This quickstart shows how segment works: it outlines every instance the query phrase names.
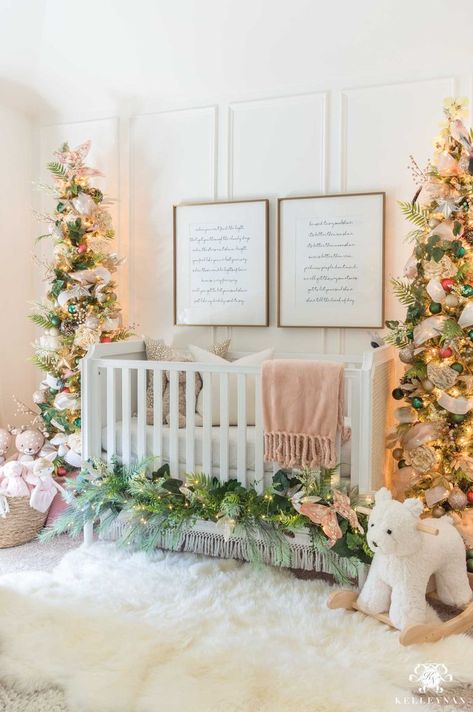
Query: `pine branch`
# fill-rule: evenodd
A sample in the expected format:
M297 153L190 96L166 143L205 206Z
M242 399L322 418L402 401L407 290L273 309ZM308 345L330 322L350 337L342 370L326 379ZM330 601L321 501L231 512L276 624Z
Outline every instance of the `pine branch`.
M416 291L412 284L396 278L392 278L391 283L393 290L394 294L400 303L406 306L413 306L417 302L417 298Z
M414 204L408 201L399 201L398 203L403 214L408 220L417 226L421 228L426 228L428 225L429 216L428 211L417 204Z
M30 320L39 327L45 329L53 328L53 324L50 321L48 317L41 314L33 314L29 316Z
M57 363L57 355L42 355L34 354L31 358L32 362L36 367L45 372L51 372L55 367Z
M66 178L67 174L65 167L59 162L54 161L48 163L47 166L48 170L55 176L58 178Z
M441 335L441 342L450 341L463 335L463 330L456 321L456 320L451 318L451 319L446 320L443 324Z

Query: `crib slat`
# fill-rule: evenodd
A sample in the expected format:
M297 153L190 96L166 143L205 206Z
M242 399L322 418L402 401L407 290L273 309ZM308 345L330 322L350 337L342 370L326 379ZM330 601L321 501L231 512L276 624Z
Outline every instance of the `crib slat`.
M237 479L242 485L246 486L247 482L246 461L246 374L238 374L237 379L237 392L238 396L237 413Z
M116 453L116 402L115 379L115 370L112 366L107 369L107 461L110 463L113 457Z
M123 368L122 371L122 460L125 465L129 465L131 458L131 368Z
M195 400L195 373L191 371L187 371L186 374L186 472L190 473L194 472L195 466L195 452L194 448L195 426L195 409L196 405Z
M95 452L102 454L102 438L103 416L102 412L103 392L102 387L104 387L104 376L102 368L97 368L95 376L95 386L98 397L96 405L96 411L95 415L96 419L96 440L94 446Z
M153 372L153 455L156 457L162 458L162 428L163 414L162 391L162 387L163 371L160 369L154 369Z
M212 389L211 374L207 372L202 373L203 385L203 430L202 453L202 462L203 472L208 475L212 475L212 444L211 440L212 434L212 403L211 399Z
M174 370L169 371L170 393L170 406L169 429L169 463L172 477L177 477L179 473L179 421L178 398L178 386L179 372Z
M220 481L226 481L229 479L229 412L228 387L228 373L220 373L220 450L219 465Z
M264 489L264 440L262 418L262 404L261 381L261 375L259 372L255 377L255 441L254 445L255 459L255 484L257 492L261 494Z
M146 369L139 369L137 373L137 453L138 459L143 459L146 454Z

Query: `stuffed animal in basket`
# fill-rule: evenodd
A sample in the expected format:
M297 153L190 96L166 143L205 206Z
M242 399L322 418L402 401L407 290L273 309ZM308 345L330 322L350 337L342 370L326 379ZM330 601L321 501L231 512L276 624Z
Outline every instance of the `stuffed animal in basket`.
M12 458L24 463L33 461L40 451L44 443L44 436L40 431L34 428L28 428L26 429L22 426L21 428L12 430L12 433L16 435L15 444L17 452Z
M6 456L11 443L11 438L10 434L8 430L0 427L0 466L4 464L6 460Z
M38 511L43 513L48 511L58 491L59 490L64 491L62 487L53 479L52 474L54 470L54 466L51 457L41 457L33 462L32 467L28 467L28 473L25 477L26 482L35 487L31 493L30 502L30 506Z
M367 540L374 556L367 579L357 600L357 608L369 614L377 614L389 611L389 617L395 628L402 629L409 625L425 623L427 614L426 591L431 574L435 576L436 592L443 603L453 606L462 607L472 599L472 591L469 584L465 563L465 547L461 536L448 515L438 519L424 519L421 524L427 524L440 530L437 537L417 529L423 509L422 503L416 499L407 499L402 503L393 499L389 489L383 488L375 494L375 505L368 519Z
M27 484L24 478L26 474L26 469L24 465L17 461L13 460L8 462L0 468L0 494L2 495L14 497L25 496L29 496L30 492Z

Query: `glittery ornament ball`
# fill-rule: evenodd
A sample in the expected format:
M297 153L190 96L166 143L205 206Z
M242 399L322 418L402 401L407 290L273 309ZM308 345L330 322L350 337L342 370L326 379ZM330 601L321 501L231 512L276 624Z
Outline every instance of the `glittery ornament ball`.
M459 487L455 486L450 493L448 499L448 503L452 509L457 510L463 510L466 506L468 502L467 496Z

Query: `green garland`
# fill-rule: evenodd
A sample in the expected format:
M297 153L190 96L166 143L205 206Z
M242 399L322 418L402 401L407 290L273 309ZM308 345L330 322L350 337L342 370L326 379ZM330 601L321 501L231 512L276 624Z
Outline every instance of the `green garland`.
M297 511L292 503L294 495L318 497L321 504L330 505L333 497L333 470L304 470L294 475L281 470L273 475L272 485L259 495L254 486L244 487L235 478L224 482L201 473L192 473L183 480L171 477L168 464L150 473L150 461L144 461L127 467L114 460L110 466L100 460L94 460L86 465L76 480L68 480L67 488L68 509L40 536L43 541L63 533L76 537L80 535L85 522L98 522L98 532L105 534L121 514L121 521L125 523L118 543L130 545L137 550L153 551L164 533L174 543L199 520L216 522L218 531L228 537L233 534L246 537L253 561L261 559L259 543L262 541L275 549L279 566L290 565L290 540L297 531L308 531L313 549L323 554L330 563L331 571L337 580L347 580L338 565L339 557L344 558L355 576L361 564L370 562L372 554L367 545L365 536L350 526L347 520L337 515L342 536L331 549L322 528ZM352 508L356 506L358 495L356 488L348 492ZM367 523L365 517L359 514L362 525Z

